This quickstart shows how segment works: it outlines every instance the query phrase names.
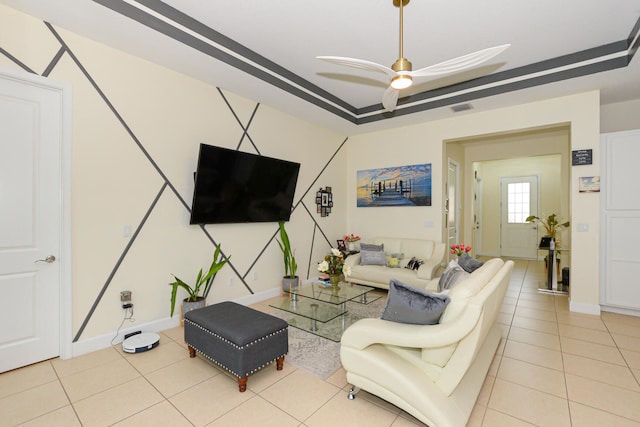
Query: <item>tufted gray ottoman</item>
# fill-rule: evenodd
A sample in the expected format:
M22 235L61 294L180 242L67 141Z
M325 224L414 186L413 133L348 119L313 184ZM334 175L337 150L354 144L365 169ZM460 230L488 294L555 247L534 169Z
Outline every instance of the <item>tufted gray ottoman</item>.
M188 344L190 357L195 357L197 351L237 377L240 392L245 392L248 375L276 360L277 370L282 370L285 355L288 351L288 325L286 321L276 317L233 302L223 302L191 311L185 314L184 327L185 342Z

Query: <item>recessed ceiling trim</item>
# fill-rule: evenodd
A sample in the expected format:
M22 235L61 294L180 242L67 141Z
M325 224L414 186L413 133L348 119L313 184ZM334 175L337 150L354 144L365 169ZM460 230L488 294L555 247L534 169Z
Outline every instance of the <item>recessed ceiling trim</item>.
M457 103L578 77L628 66L640 43L640 18L636 23L627 39L514 69L508 70L458 84L401 98L395 111L391 113L385 111L380 103L357 109L336 96L328 92L172 7L158 0L92 0L97 3L188 46L266 82L350 122L358 125L432 109Z
M223 35L159 1L148 2L143 0L138 1L130 0L92 0L95 2L205 54L251 75L352 122L356 123L355 108L342 100L237 43ZM169 14L169 10L174 12Z
M508 78L483 85L476 86L462 90L449 92L440 96L435 96L425 99L413 102L407 102L401 105L398 105L397 110L400 110L429 102L441 100L475 92L486 90L502 86L506 86L529 80L535 80L545 76L559 74L569 70L582 68L587 69L590 65L609 62L613 64L618 62L617 59L623 59L626 63L627 52L619 52L599 58L596 58L555 68L528 74L523 74L512 78ZM366 117L374 113L358 115L358 117Z

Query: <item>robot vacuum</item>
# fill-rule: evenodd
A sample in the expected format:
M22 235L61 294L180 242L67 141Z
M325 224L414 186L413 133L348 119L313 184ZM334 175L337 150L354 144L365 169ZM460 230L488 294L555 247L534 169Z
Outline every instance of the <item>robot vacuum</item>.
M158 346L160 338L158 334L154 333L141 333L131 336L127 337L122 344L124 352L131 353L139 353L147 351L152 349Z

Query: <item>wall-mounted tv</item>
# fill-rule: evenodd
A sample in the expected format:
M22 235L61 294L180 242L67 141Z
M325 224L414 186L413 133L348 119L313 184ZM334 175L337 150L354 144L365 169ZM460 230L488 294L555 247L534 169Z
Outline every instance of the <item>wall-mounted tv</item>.
M300 165L294 162L203 144L201 143L195 179L195 184L190 221L191 224L267 222L289 221Z

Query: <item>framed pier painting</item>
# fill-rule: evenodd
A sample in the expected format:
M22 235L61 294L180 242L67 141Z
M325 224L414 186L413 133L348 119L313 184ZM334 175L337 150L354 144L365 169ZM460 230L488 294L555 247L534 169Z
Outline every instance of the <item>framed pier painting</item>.
M431 206L431 196L432 164L423 164L363 170L357 171L357 207L404 206Z

